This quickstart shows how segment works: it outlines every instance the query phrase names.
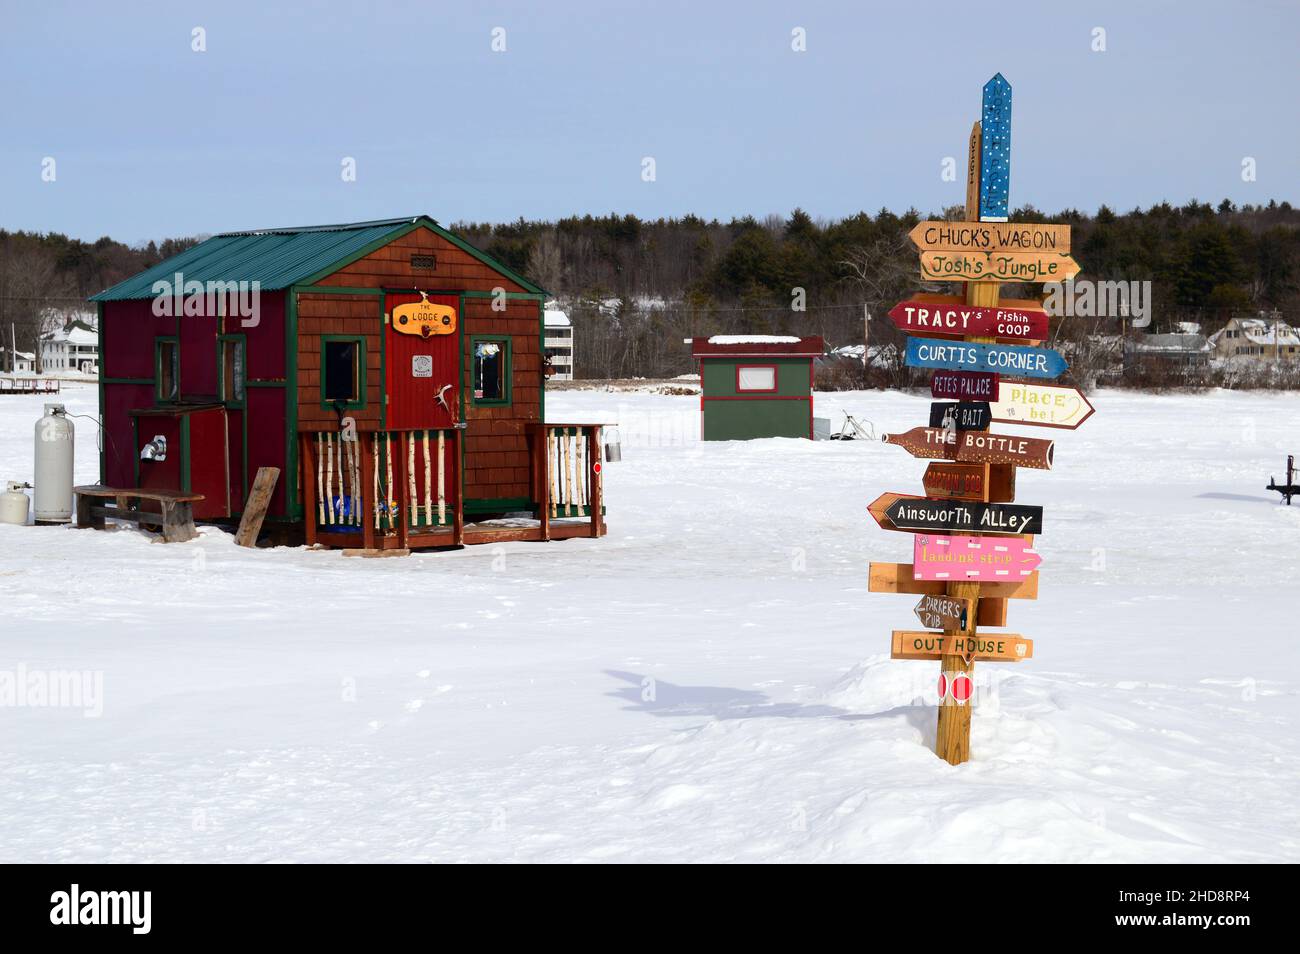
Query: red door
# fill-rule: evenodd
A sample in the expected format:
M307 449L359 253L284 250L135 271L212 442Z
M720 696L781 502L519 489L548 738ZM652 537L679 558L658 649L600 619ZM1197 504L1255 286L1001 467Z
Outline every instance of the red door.
M389 319L386 329L386 390L388 397L387 424L390 429L424 428L435 429L449 428L455 423L460 393L459 366L460 319L457 296L411 293L388 293L386 300Z

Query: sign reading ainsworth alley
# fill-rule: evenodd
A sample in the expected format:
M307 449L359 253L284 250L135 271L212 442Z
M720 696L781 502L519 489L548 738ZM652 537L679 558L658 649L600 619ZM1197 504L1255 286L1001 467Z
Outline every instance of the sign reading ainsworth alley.
M896 529L917 532L932 531L1020 535L1042 533L1043 507L1029 505L984 503L904 497L895 501L885 509L885 515Z

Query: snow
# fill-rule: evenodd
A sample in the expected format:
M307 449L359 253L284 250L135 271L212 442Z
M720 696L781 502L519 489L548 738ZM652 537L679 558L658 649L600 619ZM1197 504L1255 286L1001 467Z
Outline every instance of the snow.
M547 395L553 420L619 420L623 460L606 466L610 536L367 561L300 549L242 550L215 528L188 544L164 545L133 529L105 532L0 525L0 672L70 670L102 675L102 716L78 707L0 706L0 857L13 861L1296 861L1300 857L1293 559L1300 509L1283 507L1262 488L1297 448L1286 406L1299 396L1265 392L1149 396L1116 390L1089 395L1098 412L1077 432L1057 431L1056 471L1020 473L1017 500L1046 506L1040 599L1012 603L1009 628L1036 640L1032 661L979 665L972 762L954 768L933 756L935 663L888 660L889 630L914 627L913 597L867 593L867 562L908 560L911 539L876 528L865 505L884 490L916 492L926 463L878 441L698 443L698 397L564 390ZM839 425L843 409L887 432L925 422L929 397L883 392L817 394L817 413ZM27 480L42 397L0 397L0 480ZM91 421L78 417L77 481L96 478ZM61 397L73 413L94 414L96 388L70 384Z
M768 335L713 335L708 338L708 343L714 345L776 344L798 344L803 340L796 336Z

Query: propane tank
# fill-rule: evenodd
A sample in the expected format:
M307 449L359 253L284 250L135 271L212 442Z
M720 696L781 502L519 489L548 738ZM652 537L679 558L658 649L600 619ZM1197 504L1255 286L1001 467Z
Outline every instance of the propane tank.
M60 404L45 404L45 415L35 424L35 457L33 507L35 523L70 523L72 516L74 441L74 425L67 416L65 407Z
M9 481L5 492L0 495L0 523L25 526L28 518L29 500L24 490L32 485L23 482Z

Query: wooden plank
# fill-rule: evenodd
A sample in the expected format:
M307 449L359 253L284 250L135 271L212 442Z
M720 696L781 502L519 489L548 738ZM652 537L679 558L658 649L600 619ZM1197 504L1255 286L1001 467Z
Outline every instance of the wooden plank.
M235 545L243 547L254 547L269 506L270 500L280 473L279 467L259 467L241 518L240 524L235 536Z
M998 422L1050 427L1074 430L1083 424L1096 410L1077 388L1031 382L1005 380L999 389L998 398L990 406L992 420Z
M947 586L941 581L914 580L912 563L870 562L869 567L869 592L909 594L944 594ZM1038 574L1036 570L1019 581L979 583L979 590L981 607L987 597L1006 599L1038 599Z
M1079 264L1067 253L1027 252L969 252L927 251L920 254L921 279L928 281L1010 282L1038 283L1066 281L1081 272Z
M1019 252L1037 252L1066 253L1071 251L1069 225L1045 224L1038 223L921 221L910 231L909 238L920 251Z
M1033 641L1016 633L977 633L968 635L960 633L900 630L893 630L891 636L891 657L897 659L939 660L945 656L962 656L971 655L973 660L1015 662L1033 658Z
M949 628L966 631L971 618L972 600L965 598L951 597L946 595L924 594L913 610L922 626L928 629L942 629Z

